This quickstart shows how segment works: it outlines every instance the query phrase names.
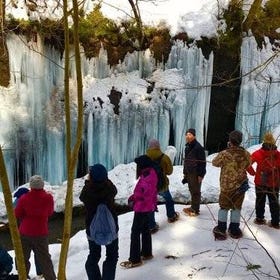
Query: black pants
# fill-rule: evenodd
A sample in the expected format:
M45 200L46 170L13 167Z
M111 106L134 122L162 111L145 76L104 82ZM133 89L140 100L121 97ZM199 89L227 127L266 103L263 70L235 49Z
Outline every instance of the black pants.
M279 188L275 188L263 186L256 186L256 202L255 206L256 212L256 217L260 219L264 219L265 207L266 197L268 197L269 205L271 216L271 224L276 226L279 225Z
M88 240L89 246L89 253L85 266L87 274L89 280L113 280L115 279L116 267L118 260L119 255L118 254L119 249L118 244L118 238L111 243L112 244L106 245L106 258L103 263L102 268L102 275L98 264L101 257L101 246L95 243L94 241Z
M144 256L151 256L152 254L152 243L151 234L149 228L149 213L151 212L135 212L131 231L131 235L130 254L129 260L134 263L142 261L141 260L141 255ZM142 235L142 239L141 241L141 237Z

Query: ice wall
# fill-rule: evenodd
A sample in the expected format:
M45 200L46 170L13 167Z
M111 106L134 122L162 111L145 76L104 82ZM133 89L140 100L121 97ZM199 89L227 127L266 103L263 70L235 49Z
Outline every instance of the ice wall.
M267 37L261 49L258 48L255 38L252 36L243 38L241 50L241 67L242 81L240 91L240 95L237 109L236 124L236 128L241 130L244 134L244 145L247 147L262 142L262 136L266 131L275 129L279 125L280 121L280 64L279 47L277 48L271 44Z
M101 49L99 56L90 60L82 56L82 66L84 90L84 138L80 158L83 167L101 161L109 170L118 164L132 162L136 156L145 152L148 141L151 137L159 139L163 150L170 144L175 146L178 152L174 164L181 164L185 141L184 132L189 127L196 127L198 140L203 143L207 132L210 91L213 58L212 53L207 61L203 56L201 50L194 45L189 47L178 41L173 47L167 65L157 67L150 51L132 53L127 55L122 63L111 68L108 66L106 50ZM66 179L63 80L63 60L60 53L53 49L43 45L39 37L27 42L25 38L10 34L7 41L10 57L11 83L8 89L0 88L0 144L4 146L4 154L11 186L26 183L31 175L40 174L52 184L59 184ZM71 74L70 87L72 110L72 128L76 126L75 72L74 61L71 61ZM112 88L120 95L117 112L109 98ZM84 175L88 171L84 168Z

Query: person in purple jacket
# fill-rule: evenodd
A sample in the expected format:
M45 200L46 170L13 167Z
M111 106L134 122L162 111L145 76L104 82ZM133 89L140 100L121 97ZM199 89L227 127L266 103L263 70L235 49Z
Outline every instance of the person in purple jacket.
M143 264L142 260L148 260L153 258L152 251L152 242L151 233L149 229L149 217L150 213L156 209L157 199L157 175L154 169L152 168L153 164L152 160L146 155L142 155L135 159L137 167L140 172L140 176L138 181L135 187L133 194L129 199L133 203L134 217L132 226L131 230L131 234L130 253L129 260L120 263L121 266L127 268L131 268L139 266Z

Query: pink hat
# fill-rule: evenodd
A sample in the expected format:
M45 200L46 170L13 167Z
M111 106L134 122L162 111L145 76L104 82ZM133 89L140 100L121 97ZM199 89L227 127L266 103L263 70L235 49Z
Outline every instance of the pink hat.
M154 139L152 139L149 141L148 148L160 148L160 144L158 140Z

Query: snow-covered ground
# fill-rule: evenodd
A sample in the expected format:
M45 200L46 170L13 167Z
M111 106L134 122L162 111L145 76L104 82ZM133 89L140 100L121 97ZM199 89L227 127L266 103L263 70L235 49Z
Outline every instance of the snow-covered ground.
M187 217L182 212L183 204L175 204L176 211L180 212L180 219L174 224L167 223L166 213L164 204L159 206L159 212L155 215L160 227L159 232L153 235L153 252L154 258L138 268L128 270L121 268L118 263L116 279L151 280L156 278L164 280L177 279L231 279L256 279L255 273L261 279L280 279L279 270L280 261L279 252L280 248L279 241L279 230L273 229L266 225L258 226L253 223L255 195L253 177L249 177L251 187L246 195L242 211L242 220L241 227L245 236L239 240L229 238L225 241L215 241L211 232L217 221L217 214L219 207L217 203L206 203L201 206L201 214L197 217ZM88 252L88 245L84 229L71 238L67 268L67 280L87 279L84 267ZM109 172L109 177L116 185L118 189L117 201L124 204L135 186L135 163L124 165L119 165ZM211 165L212 156L207 157L207 173L203 181L202 194L204 202L217 201L219 190L219 169ZM129 247L130 233L133 217L133 211L119 216L119 224L120 228L119 237L119 261L127 260L129 254ZM177 202L189 201L189 194L187 185L182 185L182 166L175 166L174 171L170 177L170 189ZM63 205L65 193L65 187L51 186L46 182L46 187L54 196L57 211L63 209ZM59 261L60 244L50 244L50 250L56 272ZM81 204L78 198L85 178L75 179L74 198L74 205ZM268 207L266 205L266 219L271 219ZM35 276L35 268L32 262L31 276ZM1 202L1 213L5 212L3 202ZM259 146L251 147L251 151L255 150Z

